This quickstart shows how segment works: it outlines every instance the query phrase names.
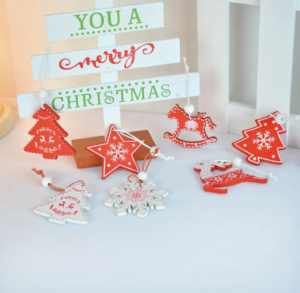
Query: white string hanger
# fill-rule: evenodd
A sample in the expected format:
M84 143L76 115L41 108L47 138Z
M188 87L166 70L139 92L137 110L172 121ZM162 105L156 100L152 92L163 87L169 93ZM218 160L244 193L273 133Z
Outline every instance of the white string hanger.
M244 164L243 163L242 159L238 158L236 158L232 160L214 160L209 163L213 164L217 164L219 162L223 163L224 162L232 164L234 167L238 167L240 168L242 167L248 169L261 175L264 177L271 178L269 179L277 180L277 176L275 176L271 173L263 171L257 169Z
M263 171L257 169L244 164L243 163L242 159L238 158L234 158L236 159L232 160L232 163L234 167L243 167L259 174L265 177L275 180L277 180L277 176L275 176L271 173Z
M189 91L190 87L190 77L189 66L187 64L187 59L185 56L183 59L185 65L186 81L186 92L188 104L184 107L185 112L189 115L190 121L191 119L191 115L194 111L194 107L191 103L190 105L190 95Z
M130 133L124 130L113 129L115 130L112 131L116 131L122 133L123 136L134 140L138 142L149 149L150 151L150 153L155 153L155 150L158 148L156 147L151 147L146 144L142 141L138 139L138 138L134 136ZM167 157L163 155L159 150L155 155L155 157L159 156L161 158L167 161L174 160L174 157L172 156L167 156Z
M45 83L44 75L45 67L45 62L48 55L51 50L51 49L55 42L51 42L51 43L46 49L46 53L43 58L41 66L40 77L40 85L41 89L39 90L38 95L41 100L41 106L43 110L45 110L44 106L45 100L49 93L44 87Z
M289 121L296 120L300 120L300 115L298 115L291 117L286 117L280 114L279 114L276 116L272 114L269 114L275 119L276 123L277 123L281 125Z

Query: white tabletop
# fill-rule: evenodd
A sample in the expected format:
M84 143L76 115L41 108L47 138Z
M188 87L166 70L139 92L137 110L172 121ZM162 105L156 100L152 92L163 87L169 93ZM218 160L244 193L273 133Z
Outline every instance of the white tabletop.
M154 160L148 171L149 178L156 181L157 187L169 190L169 195L165 200L166 210L152 210L144 220L132 214L118 218L114 208L105 207L103 203L109 196L108 189L112 186L122 186L130 172L120 169L105 180L101 180L101 167L78 170L73 157L59 157L58 161L44 160L42 156L24 152L23 147L33 138L27 133L36 122L32 118L18 119L16 99L6 99L12 105L15 116L15 123L11 132L0 141L0 293L67 293L71 292L108 293L188 292L219 293L274 293L279 292L300 293L300 197L299 192L300 150L291 148L281 152L284 164L280 166L262 163L259 169L272 172L278 176L278 181L270 180L268 184L243 183L229 188L227 196L204 192L199 177L192 167L203 159L232 159L238 157L246 158L230 145L240 136L214 133L218 138L218 143L197 149L185 149L163 138L164 131L174 132L177 122L168 120L165 115L122 112L122 128L129 131L148 129L164 155L175 155L175 161L166 162L161 159ZM84 180L94 196L88 199L91 209L86 214L90 222L86 225L66 224L60 225L49 222L47 218L34 214L33 207L48 202L48 198L58 193L41 186L41 178L32 171L33 167L43 170L53 181L55 186L64 187L77 180ZM69 134L68 140L103 134L102 111L98 110L85 111L62 114L59 123ZM188 134L191 140L199 140L198 134Z

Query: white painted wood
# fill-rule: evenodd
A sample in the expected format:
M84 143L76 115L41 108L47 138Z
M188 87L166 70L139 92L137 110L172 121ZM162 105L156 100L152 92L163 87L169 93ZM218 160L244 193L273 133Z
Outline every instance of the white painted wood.
M107 108L103 108L103 109L105 136L107 135L111 124L113 124L119 129L121 129L121 119L120 106L115 106L113 107ZM108 35L98 36L98 44L99 48L110 46L116 46L115 34L112 34ZM111 71L113 72L103 73L101 75L101 82L104 83L113 82L117 82L118 80L118 72L116 71ZM95 0L95 5L96 9L99 9L113 7L113 0Z
M113 107L103 108L104 121L105 133L106 136L108 132L110 125L113 124L119 129L121 129L121 121L120 106L117 106ZM101 76L101 82L103 83L114 82L118 81L118 74L117 70L112 72L106 73L102 73Z
M245 4L250 5L260 5L261 0L230 0L231 3Z
M99 108L115 108L116 106L140 103L149 102L155 102L186 97L186 74L176 75L159 77L126 81L112 82L80 87L50 90L49 95L45 100L48 105L52 106L57 113L61 113ZM41 107L41 102L36 93L18 94L19 113L20 117L32 117L35 112ZM199 73L190 73L190 97L199 96L200 92L200 78Z
M291 121L287 124L289 124L289 129L288 142L288 146L298 148L300 148L300 134L299 136L300 130L300 123L299 119L298 121L293 120L295 121ZM292 117L296 115L291 114L290 116ZM286 127L286 123L285 126L283 127Z
M230 4L228 0L198 0L198 46L199 56L198 54L199 69L201 77L201 95L199 101L199 111L205 111L217 125L216 131L223 133L228 133L229 85L229 16L230 12L229 7Z
M255 5L259 6L260 5L262 0L230 0L231 3L246 4L251 5ZM296 10L299 11L300 11L300 1L298 0L297 1L297 5Z
M60 53L53 54L49 54L46 61L45 79L57 78L62 77L108 72L119 70L125 70L126 61L130 66L131 56L120 60L116 58L115 61L121 61L117 64L113 64L108 61L102 64L97 63L96 66L100 66L100 68L96 68L91 62L88 66L85 62L82 68L78 66L70 70L61 69L60 64L65 68L70 68L90 57L90 61L96 60L99 55L103 56L104 61L106 57L104 54L105 51L114 55L113 51L115 48L118 52L122 52L123 57L126 49L130 53L133 45L136 50L135 59L130 69L136 68L147 67L180 62L180 39L170 39L172 40L167 40L136 44L130 45L116 46L86 50ZM40 69L44 55L40 55L31 57L34 80L40 80ZM67 65L69 59L70 61L69 67ZM150 47L154 45L154 49Z
M48 39L50 41L54 41L72 39L95 36L100 36L110 34L118 34L150 29L160 28L164 26L164 6L163 2L137 5L120 7L107 7L103 9L66 13L62 14L49 15L45 16ZM107 5L105 1L103 5ZM96 8L100 8L98 4ZM103 7L102 3L99 4Z
M294 40L296 9L297 0L265 0L261 2L260 11L259 49L257 96L257 108L256 117L261 118L277 110L285 116L289 116L290 110L290 104L293 60ZM287 136L288 134L288 124L287 126Z
M230 133L242 135L242 131L246 129L248 129L255 126L256 112L256 108L251 106L239 103L234 102L230 102L229 107L229 131Z

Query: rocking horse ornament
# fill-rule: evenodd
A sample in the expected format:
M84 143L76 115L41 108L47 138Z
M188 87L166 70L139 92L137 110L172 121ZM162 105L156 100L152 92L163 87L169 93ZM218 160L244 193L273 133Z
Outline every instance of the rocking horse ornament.
M220 189L220 187L225 187L235 185L244 182L251 182L264 184L268 182L268 178L262 178L251 175L244 172L242 166L251 169L251 170L260 174L265 177L267 177L276 180L278 179L271 173L264 172L247 166L242 164L242 159L237 158L232 161L222 160L217 160L209 162L205 161L201 161L199 165L196 165L194 169L196 172L200 172L200 178L204 185L203 186L204 191L209 192L221 194L225 194L229 191L226 189ZM213 171L216 169L227 172L217 175L213 175L211 171ZM233 166L240 168L228 171L225 171Z
M195 148L201 147L208 144L217 142L217 137L208 137L205 130L207 124L210 130L215 129L216 125L212 121L210 117L205 117L206 113L202 113L198 112L195 116L190 116L177 104L167 115L168 119L177 119L177 127L176 131L172 134L168 132L164 133L164 138L171 140L182 147ZM178 138L178 137L183 130L195 132L198 132L202 138L202 141L191 142L182 140Z
M177 127L176 131L172 134L168 132L164 133L164 138L169 139L182 147L195 148L201 147L208 144L217 142L217 137L208 137L205 131L207 124L210 130L214 130L216 126L212 121L210 117L205 117L206 113L202 113L198 112L195 117L190 115L194 112L194 106L190 104L189 87L189 68L186 62L186 58L184 58L186 77L187 75L186 84L186 94L188 103L183 109L177 104L167 115L168 119L177 119ZM194 132L198 132L202 138L202 140L193 142L185 141L178 138L178 137L183 130L188 131Z

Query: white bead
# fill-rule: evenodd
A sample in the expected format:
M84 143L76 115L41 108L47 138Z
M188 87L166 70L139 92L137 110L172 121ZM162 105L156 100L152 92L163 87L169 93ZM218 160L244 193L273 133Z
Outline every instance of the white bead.
M147 180L148 177L146 172L139 172L137 176L140 180L144 181Z
M41 182L44 187L48 187L49 182L51 185L52 183L52 179L48 177L44 177Z
M152 147L150 150L151 155L153 153L154 154L157 148L158 149L157 147L156 147ZM159 150L158 153L155 154L155 157L157 157L160 152Z
M283 115L279 114L275 117L275 120L277 124L284 124L285 123L284 119L285 117Z
M242 159L239 158L235 158L232 162L233 166L236 167L241 167L242 165Z
M41 88L38 93L38 96L42 99L46 98L47 97L49 93L48 90L47 90L43 88Z
M185 105L184 109L187 114L192 114L194 111L194 107L191 103L190 105Z

